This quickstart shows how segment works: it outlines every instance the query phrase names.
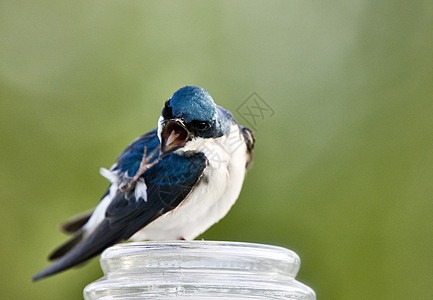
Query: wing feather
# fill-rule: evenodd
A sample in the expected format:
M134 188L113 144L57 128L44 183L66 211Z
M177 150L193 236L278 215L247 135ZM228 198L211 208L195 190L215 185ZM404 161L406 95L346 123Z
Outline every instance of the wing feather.
M105 218L95 229L76 244L71 241L72 248L68 252L60 251L63 256L53 264L36 275L33 279L35 281L62 271L79 264L99 254L106 248L116 243L127 240L136 232L150 223L157 218L177 207L187 196L201 177L207 165L207 160L201 152L187 156L171 153L156 164L142 175L147 186L147 201L136 199L134 191L127 193L117 190L106 210Z

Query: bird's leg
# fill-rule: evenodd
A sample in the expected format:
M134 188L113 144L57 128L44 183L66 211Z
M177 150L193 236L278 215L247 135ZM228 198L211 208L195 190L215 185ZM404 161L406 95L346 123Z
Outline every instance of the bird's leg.
M142 161L141 160L140 166L137 172L133 178L134 179L132 179L135 183L143 173L149 169L154 165L159 162L159 161L158 157L154 162L150 163L149 164L150 161L155 155L159 149L159 147L155 148L154 151L151 152L149 156L147 156L147 147L145 144L144 151Z
M151 159L155 156L159 149L159 146L154 149L149 155L147 155L147 151L148 151L147 145L145 145L142 159L139 168L136 173L134 177L130 178L126 178L126 180L120 185L120 189L124 192L128 192L130 191L135 187L136 183L140 177L142 175L149 169L153 166L159 162L159 158L155 159L155 161L151 163L149 163Z

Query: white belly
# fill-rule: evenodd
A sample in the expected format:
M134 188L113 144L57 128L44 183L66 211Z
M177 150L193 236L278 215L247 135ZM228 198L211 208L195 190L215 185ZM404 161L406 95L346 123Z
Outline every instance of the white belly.
M211 144L207 143L204 147L203 141L195 141L191 144L187 145L183 150L195 149L204 152L209 161L209 163L199 184L192 190L188 196L178 207L166 214L160 217L132 236L131 240L135 241L148 240L193 239L202 233L215 223L225 216L238 197L240 193L246 170L246 147L242 136L239 132L237 125L233 125L230 135L212 140Z

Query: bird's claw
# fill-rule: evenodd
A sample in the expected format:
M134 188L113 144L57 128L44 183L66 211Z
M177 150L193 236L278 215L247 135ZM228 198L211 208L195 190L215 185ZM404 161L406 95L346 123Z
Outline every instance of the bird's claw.
M123 192L130 192L135 186L136 182L133 181L133 178L129 177L125 177L125 178L119 185L119 189Z
M133 189L135 188L136 183L139 179L141 175L143 175L146 171L159 162L159 158L155 159L156 160L151 163L150 162L154 156L155 156L159 149L159 146L156 148L148 155L147 154L148 149L146 145L145 144L142 160L138 169L134 177L130 177L126 175L124 181L119 185L119 189L124 192L129 192Z

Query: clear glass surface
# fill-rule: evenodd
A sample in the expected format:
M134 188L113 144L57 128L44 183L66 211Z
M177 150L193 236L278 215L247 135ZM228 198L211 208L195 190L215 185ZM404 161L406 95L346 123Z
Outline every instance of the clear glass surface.
M189 299L293 299L316 299L314 291L305 285L294 279L300 267L300 260L296 253L285 248L259 244L232 242L194 241L165 241L163 242L148 242L128 243L116 245L104 251L100 259L104 277L88 285L84 290L84 296L85 300L102 299Z

